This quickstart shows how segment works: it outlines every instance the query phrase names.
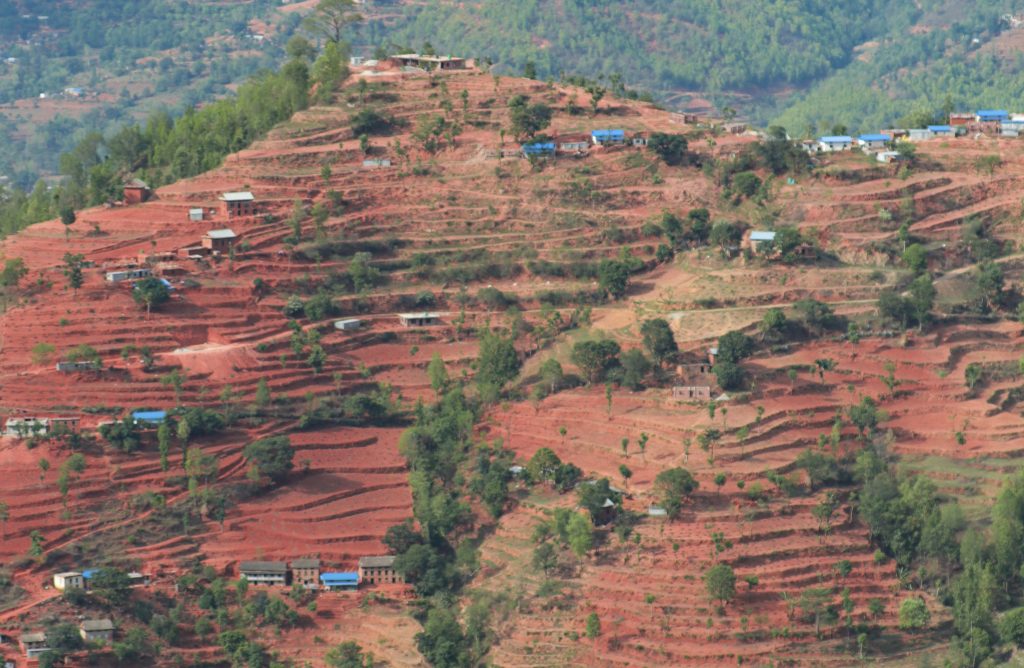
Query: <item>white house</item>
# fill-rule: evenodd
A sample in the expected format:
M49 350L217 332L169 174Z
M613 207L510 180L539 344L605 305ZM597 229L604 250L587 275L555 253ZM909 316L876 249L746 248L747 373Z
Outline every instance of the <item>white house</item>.
M334 324L335 329L341 331L352 331L360 329L362 325L362 321L358 319L346 319L337 321Z
M857 144L864 152L868 152L876 150L881 150L885 148L890 139L888 135L882 134L862 134L857 139Z
M903 157L898 151L883 151L876 154L876 160L879 162L888 164L893 162L897 162L903 159Z
M152 276L152 271L147 268L137 268L139 269L122 270L107 272L104 279L108 282L115 283L144 278Z
M81 572L74 571L70 572L57 573L53 577L53 582L54 588L60 591L65 591L69 589L83 589L85 585L84 575Z
M850 150L853 146L854 142L853 138L849 136L822 136L818 142L818 150L822 152L834 152Z
M924 129L910 129L908 132L908 139L911 141L922 141L931 139L933 135L932 135L931 131L926 128Z

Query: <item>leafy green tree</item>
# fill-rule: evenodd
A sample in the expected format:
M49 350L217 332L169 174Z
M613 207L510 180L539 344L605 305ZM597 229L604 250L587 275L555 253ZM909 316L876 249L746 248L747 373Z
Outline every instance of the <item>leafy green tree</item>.
M84 255L78 254L65 253L63 258L64 264L63 272L68 281L68 286L72 289L74 294L77 294L77 290L84 284L84 276L82 266L84 259Z
M903 260L907 267L916 274L923 273L927 268L927 252L921 244L914 243L908 246L903 253Z
M681 511L683 501L699 488L699 484L689 471L679 467L675 467L659 472L654 481L654 488L658 495L662 506L671 519L677 518Z
M734 571L729 565L719 563L708 569L703 576L705 587L710 599L719 602L724 605L734 599L736 592L736 577Z
M585 633L587 637L593 639L598 637L601 633L601 627L600 620L596 612L591 612L586 619Z
M157 432L158 449L160 458L160 466L162 471L166 472L169 467L168 457L170 449L171 433L170 427L168 421L164 420L158 427Z
M990 261L979 263L976 278L978 286L989 308L997 307L1001 301L1004 285L1004 278L1003 271L1000 265Z
M280 483L285 480L293 467L294 450L287 436L277 436L258 440L245 446L243 450L243 455L256 469L260 476L266 476L276 483Z
M521 362L516 351L512 340L489 331L484 331L481 336L476 368L475 380L482 398L489 402L496 399L504 386L516 377L521 367Z
M715 362L722 361L737 363L753 354L754 344L752 339L744 333L737 331L731 331L719 338L718 343L718 350Z
M60 212L60 219L62 224L64 225L66 242L69 238L70 232L70 226L76 222L76 215L74 209L70 207L63 207Z
M440 397L444 392L448 386L449 378L444 362L439 353L435 352L432 357L427 369L428 377L430 381L431 387L434 391L436 396Z
M529 104L526 96L518 95L510 99L509 106L512 133L519 140L529 139L549 126L553 115L552 109L543 103Z
M599 382L604 379L607 373L613 368L619 364L619 356L621 349L618 343L610 340L603 340L599 341L587 341L579 342L574 345L571 357L574 364L579 367L581 371L590 383Z
M312 13L303 20L303 27L309 32L328 41L328 45L340 43L345 29L352 24L362 21L363 17L356 11L356 4L354 0L320 0Z
M564 373L561 364L554 358L547 358L541 365L539 369L540 376L542 380L548 387L550 393L554 394L564 381Z
M666 320L660 318L645 321L640 328L644 347L658 364L662 366L679 352L674 334Z
M651 370L651 365L648 359L644 356L643 352L637 349L630 349L621 355L620 362L623 370L622 383L629 388L635 391L642 389L644 380ZM609 404L610 405L610 395L610 385L608 391Z
M718 246L722 253L726 253L739 245L743 235L743 228L737 224L724 221L717 221L711 228L708 240L713 245Z
M915 278L909 287L910 296L907 302L908 307L918 324L920 330L928 320L937 293L930 274L923 274Z
M158 306L169 300L170 294L168 287L159 279L152 277L148 277L142 279L136 283L132 291L132 296L136 303L141 306L145 306L148 316L154 306Z
M7 258L4 263L3 269L0 273L0 287L9 288L16 288L20 282L28 272L23 260L20 258Z
M648 141L648 148L659 156L664 163L671 166L685 165L689 159L688 143L684 135L656 132L651 134Z
M100 568L90 579L90 589L114 607L121 607L128 601L131 591L131 583L127 573L119 569L113 568Z
M735 191L745 197L752 197L760 188L762 184L761 180L754 172L745 171L734 175L732 184Z
M470 665L468 646L464 632L453 611L448 607L437 606L430 609L422 631L416 635L417 648L431 665L459 667Z
M614 260L605 259L601 261L598 267L598 282L600 290L613 299L618 299L625 295L628 286L630 273L629 267L625 263Z
M372 654L363 652L362 648L354 641L346 641L330 649L324 657L324 662L328 668L372 668L375 663Z
M568 542L571 550L577 557L581 559L592 549L594 540L593 535L593 527L589 519L585 516L575 512L570 519L567 527L568 537Z
M918 597L911 597L903 600L899 608L898 616L899 620L899 627L904 630L914 630L926 627L930 622L931 615L924 600Z

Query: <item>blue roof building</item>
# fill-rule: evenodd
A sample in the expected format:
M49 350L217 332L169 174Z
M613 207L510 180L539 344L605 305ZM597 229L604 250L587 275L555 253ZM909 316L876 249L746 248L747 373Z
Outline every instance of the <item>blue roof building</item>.
M952 127L948 125L929 125L927 128L929 132L939 135L953 134L954 132Z
M594 144L617 143L621 143L625 141L625 134L624 130L606 129L600 130L592 130L591 137Z
M82 571L82 577L87 580L92 578L96 573L98 573L100 569L90 568L92 569L86 569Z
M535 143L523 144L521 147L523 151L527 156L534 155L555 155L555 143L551 142L533 142Z
M132 418L136 423L140 422L144 422L152 424L159 424L165 421L167 417L166 411L136 411L131 414Z
M850 136L824 136L819 139L820 143L831 144L852 144L854 139Z
M996 122L1009 119L1009 113L1004 110L979 110L976 114L976 118L978 122Z
M359 577L357 572L326 572L320 574L320 580L324 589L331 590L357 590L359 582Z
M865 144L884 143L890 141L890 136L883 134L862 134L857 138L859 143Z

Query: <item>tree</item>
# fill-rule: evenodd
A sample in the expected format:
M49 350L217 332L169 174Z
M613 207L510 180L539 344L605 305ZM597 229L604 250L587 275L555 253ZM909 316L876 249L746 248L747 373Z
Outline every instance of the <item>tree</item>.
M836 318L831 307L819 301L812 299L806 299L795 302L794 307L797 318L807 331L812 334L819 334L825 329L834 326Z
M654 487L660 498L662 506L671 519L677 518L681 510L683 500L688 497L699 488L699 484L689 471L680 467L676 467L659 472L655 479Z
M518 95L509 100L509 107L512 132L518 140L529 139L549 126L553 115L552 109L544 104L529 104L526 96Z
M76 215L74 209L69 207L63 207L60 212L60 219L62 224L64 225L66 242L69 238L70 232L70 226L76 222Z
M970 390L974 389L983 376L983 368L977 363L970 363L965 368L964 376L965 380L965 384Z
M1000 636L1004 642L1011 643L1019 647L1024 645L1024 608L1020 607L1006 611L1001 617L998 624L998 628Z
M260 378L254 398L254 402L257 409L263 409L271 402L271 396L268 384L265 378Z
M167 420L163 420L158 427L157 431L158 449L159 453L161 470L165 472L169 469L169 465L168 458L170 449L171 431Z
M83 285L84 277L82 266L84 259L84 255L78 254L65 253L63 258L64 262L64 267L63 272L68 281L68 285L76 295L78 290Z
M1004 278L1003 271L1000 265L990 261L979 263L977 273L977 284L988 307L991 308L998 305L1000 302L1004 285Z
M918 324L919 332L923 327L929 317L937 293L930 274L924 273L913 280L909 287L910 296L907 302L909 308Z
M481 398L489 402L496 399L505 385L516 377L521 367L521 363L511 338L504 337L485 329L481 336L478 358L477 357L475 379Z
M628 286L630 273L629 267L625 263L615 260L606 259L601 261L598 267L598 282L600 290L613 299L618 299L625 295Z
M560 363L554 358L549 358L540 365L539 373L542 380L549 388L550 393L555 393L564 380L564 372Z
M823 616L826 612L832 599L832 593L829 589L823 588L810 588L801 592L797 604L806 616L813 616L815 625L815 634L820 636L820 626Z
M324 657L324 661L327 668L371 668L375 664L372 654L364 653L359 645L353 641L346 641L330 649Z
M720 472L715 475L714 479L714 483L717 488L717 493L720 494L721 488L725 485L727 481L727 477L724 472Z
M678 134L671 134L659 132L651 133L648 142L648 148L659 156L666 165L673 166L684 165L688 160L689 155L688 148L688 143L684 135Z
M10 258L5 261L3 269L0 273L0 286L7 288L16 288L20 282L28 272L23 260L20 258Z
M644 347L659 365L663 366L665 362L669 360L678 353L678 347L674 335L668 322L661 318L645 321L641 327L641 333Z
M736 192L748 198L753 196L760 188L762 183L760 178L755 173L748 171L738 173L734 176L732 185Z
M718 350L716 358L716 362L723 361L737 363L753 354L754 342L750 337L739 331L731 331L719 338L718 343Z
M537 72L535 63L532 61L528 61L524 64L523 71L523 77L529 79L537 79Z
M724 390L733 390L738 389L742 386L745 375L743 369L737 364L730 361L725 360L717 362L712 369L718 383Z
M574 513L567 524L568 542L571 550L578 558L582 559L593 547L593 526L587 517L579 513Z
M444 362L439 353L435 352L432 357L427 369L428 377L432 388L438 398L443 394L447 387L449 379Z
M153 277L147 277L137 282L134 287L132 292L132 296L136 303L146 307L148 317L153 307L161 304L169 300L170 294L168 287L164 282L157 278Z
M284 481L293 467L294 450L287 436L277 436L259 440L249 444L243 449L243 455L256 469L260 476L266 476L276 483L280 483Z
M0 539L6 539L6 523L10 517L9 507L7 503L0 501Z
M423 631L415 635L417 647L431 665L459 667L471 665L468 650L468 643L462 628L452 609L446 606L434 606L429 609Z
M602 381L608 371L619 364L618 356L621 350L618 343L608 340L588 341L579 342L574 345L571 357L573 363L578 367L590 383Z
M605 87L593 84L585 88L591 97L590 101L591 113L592 116L596 116L598 109L598 105L605 95L607 91Z
M628 485L628 481L632 476L632 471L624 464L620 464L619 469L620 474L623 479L624 483Z
M601 627L600 620L596 612L591 612L587 617L585 631L587 637L593 639L598 637L601 633Z
M342 33L346 27L363 19L361 15L355 11L356 3L352 0L320 0L313 13L306 17L303 22L303 27L308 31L328 41L328 45L341 42Z
M347 46L335 41L329 41L318 59L314 63L312 71L312 77L317 86L316 97L320 103L329 103L338 87L348 75L348 69L346 64L348 59ZM328 2L333 0L323 0Z
M115 607L122 607L129 597L131 592L131 583L127 573L119 569L113 568L100 568L90 579L90 587L96 594L105 599L111 605Z
M924 600L918 597L911 597L903 600L900 606L898 614L899 622L899 627L904 630L912 630L924 628L930 623L930 613Z
M712 226L708 240L713 245L717 245L724 254L739 245L742 238L743 230L739 225L725 221L718 221Z
M41 533L37 530L33 530L30 534L30 544L29 555L33 557L38 557L42 555L44 550L43 546L44 544L44 539Z
M637 349L631 349L622 354L620 362L623 370L622 383L634 391L642 389L643 382L651 369L651 365L648 359L644 356L643 352ZM609 403L609 413L610 415L611 395L609 384L607 392Z
M927 268L927 252L921 244L914 243L908 246L903 253L903 261L910 270L916 274L924 272Z
M713 566L704 573L703 579L707 593L712 601L719 601L723 606L735 598L736 591L735 587L736 577L733 570L729 565L720 563Z

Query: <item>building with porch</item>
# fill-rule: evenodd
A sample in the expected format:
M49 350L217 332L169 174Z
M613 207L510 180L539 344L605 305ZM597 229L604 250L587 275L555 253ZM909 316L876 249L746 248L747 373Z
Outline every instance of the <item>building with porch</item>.
M253 584L276 585L284 586L287 582L288 567L285 562L271 561L242 561L239 566L240 577Z
M461 58L450 56L424 55L416 53L410 53L406 54L397 54L392 56L387 60L392 64L399 67L414 67L429 70L459 70L467 68L467 62L465 58Z
M424 312L422 313L404 313L398 315L401 324L406 327L411 327L434 326L441 324L440 315L439 313Z
M23 652L29 660L35 659L44 653L50 651L45 632L29 632L21 634L20 641Z
M359 581L359 575L355 572L328 572L320 574L320 582L323 589L330 591L354 591L358 589Z

